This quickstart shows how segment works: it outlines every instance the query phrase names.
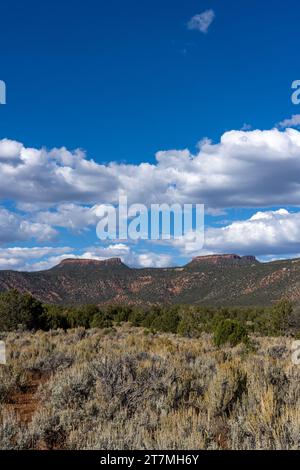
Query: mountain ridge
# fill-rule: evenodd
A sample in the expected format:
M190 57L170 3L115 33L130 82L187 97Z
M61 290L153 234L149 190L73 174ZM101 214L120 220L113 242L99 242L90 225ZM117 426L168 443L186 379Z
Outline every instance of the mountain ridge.
M95 303L100 305L110 303L151 304L166 304L179 303L183 304L231 306L250 305L269 305L283 297L300 304L300 258L273 261L265 263L259 262L253 255L243 256L232 254L220 254L193 258L186 266L163 268L131 268L124 264L120 258L110 258L101 260L70 258L47 270L38 272L0 271L0 293L15 288L23 292L29 292L44 302L62 304L74 304Z

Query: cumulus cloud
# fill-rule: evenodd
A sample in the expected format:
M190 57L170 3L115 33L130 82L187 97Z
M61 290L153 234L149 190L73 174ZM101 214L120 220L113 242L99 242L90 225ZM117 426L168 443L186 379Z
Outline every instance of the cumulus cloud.
M118 189L118 177L114 175L113 164L106 166L97 164L92 160L88 160L83 152L79 150L71 152L64 148L50 150L42 149L27 148L19 143L5 139L0 142L0 198L13 200L23 204L52 204L69 202L98 200L106 194L105 200L112 200L114 192Z
M247 220L234 222L222 228L208 228L206 235L206 241L205 245L206 249L212 249L215 251L227 252L236 251L243 254L252 253L259 255L267 255L287 253L296 253L300 251L300 212L295 213L289 212L285 209L280 209L275 211L259 211Z
M0 207L0 243L23 241L34 239L40 242L45 242L53 240L57 234L56 230L47 223L32 222L17 214Z
M21 144L7 140L1 141L0 150L0 199L11 200L22 205L23 209L29 209L41 203L51 208L66 204L94 205L101 203L117 203L119 191L127 194L129 202L152 203L174 202L203 203L212 208L241 207L271 207L277 205L300 205L300 131L289 128L282 131L277 129L244 131L230 131L223 134L219 142L215 144L208 140L203 140L197 153L193 154L188 150L170 150L156 152L156 164L142 163L138 165L120 164L112 162L106 165L99 164L90 159L81 151L70 152L63 148L50 151L26 148ZM62 206L60 213L71 212L70 207ZM93 217L90 211L83 211L88 218Z
M52 260L54 265L62 259L68 257L72 250L70 247L13 247L9 248L0 248L0 269L27 270L39 270L39 263L41 263L42 270L50 267L49 260Z
M191 30L196 30L202 33L207 33L209 28L213 21L215 17L215 14L212 8L194 16L189 20L188 25L188 29Z
M147 253L143 253L136 255L136 263L138 266L146 268L147 267L157 267L159 268L171 266L173 264L173 260L171 255L167 254L161 254L150 252L145 252Z
M0 269L9 269L29 271L33 271L49 269L58 264L63 260L67 258L104 260L105 259L115 257L120 257L125 262L131 262L136 258L131 252L130 248L123 244L115 244L105 247L92 247L80 250L76 250L70 247L25 247L0 248Z
M292 117L284 120L278 123L278 126L281 128L287 128L300 127L300 114L295 114L297 115L292 115Z
M258 256L271 256L283 254L296 254L300 252L300 212L290 212L285 209L271 211L258 211L248 219L235 221L223 227L208 227L205 233L205 241L203 249L201 247L201 237L194 233L187 234L183 239L172 241L172 244L182 255L190 257L200 255L218 253L223 253L254 254Z
M155 164L143 163L137 165L112 162L104 165L91 160L81 149L71 152L64 148L51 150L27 148L21 143L6 139L0 140L0 199L13 202L18 208L17 212L11 210L12 205L0 208L0 243L16 243L33 239L40 243L48 242L58 235L59 229L63 227L76 232L95 226L98 220L96 213L97 205L104 203L118 203L119 192L127 195L129 203L204 203L208 213L215 216L224 214L229 207L255 207L259 208L300 206L300 131L289 127L282 130L276 128L269 130L234 130L223 133L219 142L214 143L208 139L202 139L195 154L187 149L157 151ZM297 244L299 213L260 210L255 217L245 221L236 221L220 228L207 228L205 250L212 252L235 251L245 253L269 254L299 252L300 248ZM32 266L36 269L53 265L64 255L109 257L114 256L112 247L109 252L97 252L88 250L62 252L34 258L31 264L25 260L3 258L3 266ZM127 264L143 266L162 266L173 262L169 257L151 251L147 253L122 247L121 256ZM197 242L190 239L173 245L180 253L190 255L197 254Z
M140 253L133 250L129 246L122 243L118 243L116 244L112 244L107 247L92 247L84 251L82 255L76 257L83 259L95 259L102 260L113 257L120 257L124 263L129 265L143 268L144 267L164 267L169 266L172 262L172 256L167 254L161 253L152 252L151 250L147 250L147 252Z
M127 265L134 267L164 267L172 264L172 256L165 254L160 254L149 251L141 253L133 251L129 246L122 243L116 243L105 247L101 246L93 246L80 249L76 249L69 247L22 247L0 248L0 270L5 270L10 269L20 271L37 271L50 269L58 264L65 259L69 258L78 259L86 259L105 260L110 258L119 257Z
M71 231L80 232L86 229L91 226L95 226L99 220L99 218L96 214L97 208L99 206L83 206L76 204L71 203L67 203L58 206L55 210L50 211L40 211L34 215L35 220L43 224L49 224L55 227L61 227L70 229Z
M67 258L80 259L85 259L104 260L109 258L120 257L124 263L128 262L132 262L134 256L131 252L130 248L123 244L122 243L110 245L106 247L90 247L85 249L79 250L72 249L70 248L66 250L61 249L61 253L54 253L47 257L47 256L42 259L39 259L34 262L29 264L27 267L28 270L32 271L49 269L55 266L65 259ZM20 270L24 269L21 264L18 269Z

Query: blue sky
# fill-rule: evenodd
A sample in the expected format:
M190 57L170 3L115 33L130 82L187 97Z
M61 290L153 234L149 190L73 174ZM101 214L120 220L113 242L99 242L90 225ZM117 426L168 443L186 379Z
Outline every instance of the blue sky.
M0 228L0 268L33 269L48 267L67 255L102 257L120 255L129 265L155 265L182 264L195 255L208 252L232 251L257 254L262 259L300 254L298 202L300 144L299 121L291 116L300 114L300 107L291 103L291 83L300 77L298 59L300 4L295 0L264 2L255 0L159 1L110 1L11 1L1 5L0 55L1 59L0 77L7 85L7 104L0 107ZM201 251L183 244L121 243L101 244L95 234L95 218L91 210L97 203L114 202L119 188L128 191L131 202L185 202L206 204L207 246ZM211 11L211 23L199 29L187 27L192 17ZM212 140L199 150L198 143L206 138ZM282 126L274 127L284 120L289 120ZM160 161L154 155L162 151ZM85 154L75 153L80 148Z

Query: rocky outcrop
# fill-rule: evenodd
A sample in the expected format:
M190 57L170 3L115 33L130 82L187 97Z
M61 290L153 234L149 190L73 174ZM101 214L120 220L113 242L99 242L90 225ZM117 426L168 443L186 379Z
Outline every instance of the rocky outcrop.
M72 258L68 258L62 261L61 262L57 267L60 268L68 266L76 267L76 266L80 267L81 266L102 266L100 267L107 266L119 266L123 265L121 258L115 257L116 258L111 258L102 260L88 259Z
M188 265L194 267L198 265L204 264L219 265L240 265L251 264L255 263L255 264L259 263L255 256L250 255L244 256L240 256L236 254L220 254L216 255L199 256L194 258Z

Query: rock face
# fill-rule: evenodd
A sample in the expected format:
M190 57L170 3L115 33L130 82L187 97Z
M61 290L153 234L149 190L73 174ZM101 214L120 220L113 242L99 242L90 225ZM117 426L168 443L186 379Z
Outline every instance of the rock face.
M203 264L222 265L237 265L259 263L255 256L249 255L245 256L241 256L234 254L220 254L216 255L211 255L195 257L188 266L195 266Z
M44 302L62 304L75 304L94 303L98 304L125 303L143 305L156 304L192 304L210 306L268 305L284 297L300 304L300 259L292 260L284 260L267 263L260 263L252 256L241 256L233 254L196 257L184 267L176 268L151 268L136 269L127 267L119 258L104 260L74 259L66 259L57 266L46 271L28 272L0 271L0 292L15 288L23 292L30 292Z
M88 259L68 258L62 261L61 262L57 267L58 268L62 268L68 266L74 267L79 266L77 267L93 266L97 267L102 266L100 267L107 266L118 266L123 265L121 258L114 258L106 259L102 260Z

